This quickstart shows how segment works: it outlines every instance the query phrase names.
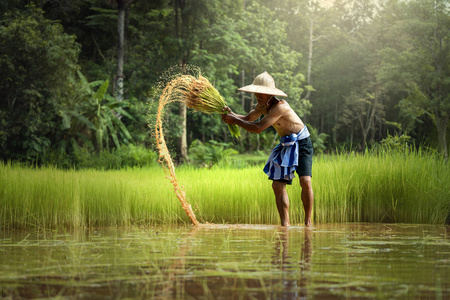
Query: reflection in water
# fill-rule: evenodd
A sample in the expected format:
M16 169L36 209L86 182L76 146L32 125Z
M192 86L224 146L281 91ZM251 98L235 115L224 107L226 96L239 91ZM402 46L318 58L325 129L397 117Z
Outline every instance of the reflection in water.
M36 231L0 231L0 298L11 299L45 298L86 299L312 299L450 299L450 263L448 226L401 224L327 224L317 226L313 229L294 227L289 228L260 225L223 225L190 227L112 228L76 232Z
M304 228L304 240L301 247L299 265L300 263L300 273L297 272L297 266L293 266L295 263L289 253L290 234L298 234L298 231L292 232L289 227L279 227L277 230L277 236L275 244L275 252L273 256L272 264L281 271L281 275L282 291L272 290L271 295L271 299L300 299L306 299L307 293L308 275L305 273L310 270L311 266L312 245L311 244L311 232L309 228Z
M304 241L302 245L301 256L301 270L300 285L301 287L300 292L300 296L306 298L307 294L307 283L308 281L306 272L310 270L311 269L312 261L312 246L311 231L309 228L305 228L304 235Z
M195 235L199 228L199 226L194 226L192 230L186 233L180 240L180 246L178 251L174 256L172 264L163 270L163 274L166 273L164 280L161 283L161 290L160 297L168 299L174 297L184 299L186 288L186 258L187 254L192 248Z
M278 227L271 226L260 230L249 226L198 226L180 236L178 243L178 249L171 257L171 264L160 269L163 279L154 291L153 297L161 299L170 298L179 298L244 299L260 298L271 299L305 299L308 295L308 272L311 267L312 242L310 229ZM248 257L248 261L241 261L243 256ZM267 265L263 262L267 254ZM215 240L223 244L218 245Z

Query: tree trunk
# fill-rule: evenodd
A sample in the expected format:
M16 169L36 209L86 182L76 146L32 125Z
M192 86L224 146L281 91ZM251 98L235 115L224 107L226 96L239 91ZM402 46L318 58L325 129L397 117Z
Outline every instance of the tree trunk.
M439 146L440 151L446 160L448 159L448 152L447 139L446 141L448 123L449 117L447 116L442 117L438 117L438 114L436 114L436 126L438 134Z
M227 143L228 139L227 140L228 134L228 130L224 129L227 127L223 126L223 132L222 130L223 134L223 139L224 143Z
M246 111L245 108L245 92L241 92L241 105L244 112ZM245 70L242 70L241 73L241 86L244 86L245 84Z
M254 93L251 93L250 100L250 109L251 111L254 107ZM255 78L255 69L253 69L252 72L252 78Z
M321 114L320 119L320 132L324 132L324 114Z
M124 1L121 0L117 1L118 7L118 36L117 59L117 71L115 80L116 90L116 97L117 101L123 101L123 91L124 89L123 84L123 80L124 76L123 75L124 53L124 47L125 15L125 8Z
M336 99L334 115L334 128L336 129L338 124L338 99ZM333 141L334 145L336 145L338 140L338 130L334 130L333 131Z
M359 119L362 131L363 139L363 143L362 145L365 150L366 147L367 137L370 131L374 125L374 120L377 107L377 96L374 96L371 111L369 106L368 116L369 115L368 120L367 118L366 123L364 126L362 117L361 115Z
M444 111L439 111L435 113L436 117L436 124L440 149L441 154L444 156L445 160L448 160L447 135L448 122L449 118L450 111L448 109ZM445 67L444 61L436 59L436 55L433 54L436 69L438 73L439 78L444 78L442 72ZM448 96L445 88L444 88L442 83L439 83L438 88L440 99L446 99ZM438 53L444 53L443 44L445 45L443 36L439 41L439 48ZM442 100L444 104L446 100Z
M312 11L311 11L310 15L310 19L309 38L309 46L308 61L307 78L307 82L308 86L311 86L311 72L312 66L313 46L313 27L314 23L313 19L314 15ZM305 95L304 99L309 99L311 92L310 88L309 90L308 88L306 96Z
M180 151L181 159L184 163L189 161L188 153L187 140L187 112L187 108L184 102L180 102L180 113L179 113L181 117L181 127L180 147Z
M260 134L257 134L257 151L260 151Z
M186 106L184 102L180 102L179 110L179 114L181 118L181 134L178 145L179 145L178 149L178 153L180 156L180 161L185 162L189 161L188 153L187 138L187 110ZM181 11L184 7L184 0L174 0L175 16L175 35L177 39L184 39L182 32L180 30L180 12L181 14L181 21L183 21L183 16ZM186 65L185 62L187 61L187 57L184 57L182 61L182 71L184 74ZM184 43L181 43L183 48ZM179 49L183 52L183 49Z
M353 121L351 122L350 131L350 144L352 148L353 146L353 140L354 132Z
M371 126L370 133L371 133L370 138L370 145L373 145L374 144L375 136L375 119L374 117L371 121L371 125L370 128Z
M359 122L361 127L362 137L363 139L361 145L363 150L364 149L366 148L367 132L365 129L362 118L362 116L359 117Z
M177 40L179 37L179 2L180 1L176 0L174 2L174 10L175 14L174 18L175 28L175 36Z

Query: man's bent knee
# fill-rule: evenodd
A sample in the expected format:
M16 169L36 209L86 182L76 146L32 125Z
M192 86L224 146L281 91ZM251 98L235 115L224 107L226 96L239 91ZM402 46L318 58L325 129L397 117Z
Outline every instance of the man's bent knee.
M302 188L311 188L311 176L301 176L300 179L300 184Z

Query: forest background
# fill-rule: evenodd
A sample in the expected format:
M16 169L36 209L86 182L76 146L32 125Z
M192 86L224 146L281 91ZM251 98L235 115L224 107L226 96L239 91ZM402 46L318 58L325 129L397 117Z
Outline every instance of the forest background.
M309 126L316 152L361 151L378 145L424 147L438 151L447 159L448 155L450 100L449 2L442 0L337 0L333 1L279 0L154 0L150 1L62 0L47 0L35 1L9 0L0 2L0 158L5 161L17 161L35 164L53 164L62 167L85 167L118 168L125 166L142 166L156 161L151 125L155 117L155 106L168 73L183 72L197 66L220 92L234 111L244 115L255 105L252 95L237 92L237 88L251 83L257 74L267 70L274 78L278 87L287 93L287 101ZM240 141L233 141L226 127L218 117L191 112L181 103L173 103L166 111L165 134L178 161L193 161L208 163L234 149L242 154L271 149L278 139L272 129L257 135L244 133Z

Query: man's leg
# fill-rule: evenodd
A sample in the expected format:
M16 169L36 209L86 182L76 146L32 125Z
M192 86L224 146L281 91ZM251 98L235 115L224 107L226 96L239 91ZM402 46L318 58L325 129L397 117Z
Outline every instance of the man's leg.
M280 216L282 226L290 226L289 215L289 200L288 195L286 191L286 184L285 182L273 181L272 186L276 199L277 208Z
M312 224L311 217L314 199L312 186L311 181L311 176L301 176L300 179L300 184L302 188L301 197L302 200L305 213L305 224L308 228Z

